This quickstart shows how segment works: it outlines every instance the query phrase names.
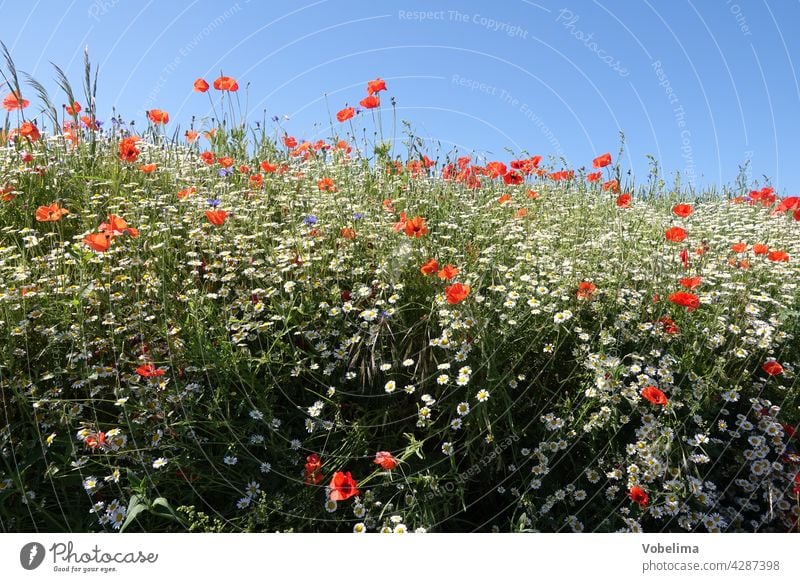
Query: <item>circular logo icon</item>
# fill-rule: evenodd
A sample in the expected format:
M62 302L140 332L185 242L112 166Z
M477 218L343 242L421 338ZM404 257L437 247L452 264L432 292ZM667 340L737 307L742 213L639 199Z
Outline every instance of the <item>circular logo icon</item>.
M42 544L35 542L30 542L23 546L20 552L20 562L23 568L27 570L33 570L40 566L44 559L46 554L44 546Z

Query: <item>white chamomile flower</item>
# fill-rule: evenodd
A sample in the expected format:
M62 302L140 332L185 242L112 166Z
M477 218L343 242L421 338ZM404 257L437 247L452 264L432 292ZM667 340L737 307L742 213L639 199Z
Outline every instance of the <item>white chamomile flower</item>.
M414 360L410 358L408 358L404 360L403 359L402 366L407 367L414 365Z
M478 401L482 403L485 402L489 399L490 394L486 389L482 389L477 393L476 397Z
M451 442L445 442L444 444L443 442L441 449L444 454L448 456L452 454L454 450L453 446Z
M353 530L354 533L366 533L367 529L364 523L363 522L359 522L354 525Z
M470 410L470 405L466 402L462 402L457 405L456 410L457 412L460 416L464 416L468 414Z
M155 469L159 469L167 465L168 461L167 459L163 457L159 457L153 461L152 466Z
M337 502L334 500L328 499L325 503L325 508L327 512L332 513L336 511L337 509Z
M385 392L390 394L394 392L396 389L396 383L394 380L390 380L385 384L384 388Z

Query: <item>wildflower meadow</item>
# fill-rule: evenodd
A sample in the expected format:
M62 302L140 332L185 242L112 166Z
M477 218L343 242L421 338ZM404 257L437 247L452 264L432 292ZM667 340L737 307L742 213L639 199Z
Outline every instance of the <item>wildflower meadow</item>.
M186 128L169 119L170 103L148 110L146 128L126 122L125 112L100 120L95 99L98 77L87 53L84 79L71 80L56 66L57 96L18 69L5 49L0 172L0 522L4 532L789 532L800 527L800 454L797 449L800 300L800 197L782 197L768 184L742 179L720 191L668 184L656 169L639 182L620 165L624 138L606 135L609 152L574 168L545 152L522 152L493 160L471 152L429 148L396 113L403 90L377 76L358 93L319 111L327 135L313 141L289 134L278 118L253 119L246 114L244 81L221 74L186 86L187 99L215 112Z

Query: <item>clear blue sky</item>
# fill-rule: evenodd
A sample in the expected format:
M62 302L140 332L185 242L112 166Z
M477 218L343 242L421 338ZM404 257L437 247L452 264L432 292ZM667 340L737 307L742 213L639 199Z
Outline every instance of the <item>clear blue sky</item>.
M198 75L211 80L222 70L249 87L249 109L257 119L265 107L269 115L289 115L284 127L296 136L310 138L327 133L329 113L362 99L366 81L380 75L397 101L399 118L410 121L421 137L507 161L505 148L561 156L577 168L603 152L617 150L619 130L626 132L627 152L623 163L643 179L647 169L646 153L655 156L668 176L678 170L698 186L731 183L745 159L752 162L751 178L769 177L780 193L797 194L800 189L800 166L797 162L800 113L800 40L792 26L800 22L800 4L796 0L772 1L721 0L627 1L528 0L436 2L413 0L398 2L335 0L268 2L259 0L172 2L113 0L45 2L0 0L3 25L0 37L10 48L19 67L54 88L49 60L60 64L79 86L84 45L100 68L98 116L106 119L114 105L125 117L143 120L145 109L160 108L170 112L172 126L209 113L208 99L190 90Z

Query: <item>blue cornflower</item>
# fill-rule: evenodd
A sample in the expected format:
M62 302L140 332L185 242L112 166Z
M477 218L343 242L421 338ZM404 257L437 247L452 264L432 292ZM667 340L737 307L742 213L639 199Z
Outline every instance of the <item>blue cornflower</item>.
M305 218L303 222L308 225L312 225L316 224L317 220L316 216L314 215L310 215Z
M216 208L220 205L221 201L219 198L212 198L214 199L209 199L208 198L207 203L214 208Z

